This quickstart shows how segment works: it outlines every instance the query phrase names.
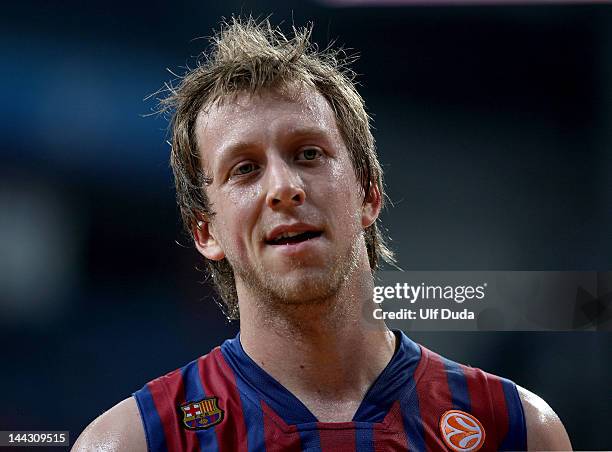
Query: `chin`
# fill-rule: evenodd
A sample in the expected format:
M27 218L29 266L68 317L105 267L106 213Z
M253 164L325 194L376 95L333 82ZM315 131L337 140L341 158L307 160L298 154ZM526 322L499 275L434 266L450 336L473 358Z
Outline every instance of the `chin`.
M240 276L244 281L246 286L250 287L258 294L258 298L280 306L285 305L314 305L327 302L341 290L348 277L357 266L358 258L358 248L356 242L353 247L342 253L333 254L330 256L323 253L318 254L315 259L279 259L263 261L257 266L252 267L244 266L234 266L235 274Z
M279 303L287 305L298 305L302 304L311 305L328 302L329 298L335 296L341 289L346 280L346 274L348 269L341 266L331 266L333 267L303 268L294 268L283 274L265 273L269 276L266 278L264 291L267 292L269 298L274 299Z

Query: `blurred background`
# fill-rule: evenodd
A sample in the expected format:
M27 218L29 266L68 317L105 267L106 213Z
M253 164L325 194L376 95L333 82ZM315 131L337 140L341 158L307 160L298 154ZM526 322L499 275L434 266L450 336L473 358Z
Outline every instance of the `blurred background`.
M185 364L236 333L238 327L222 318L198 269L198 256L182 233L168 161L167 121L150 114L156 101L144 99L173 77L166 68L180 74L208 44L205 40L222 17L238 13L266 16L287 28L314 20L314 39L323 47L333 40L362 55L354 67L371 114L392 203L383 216L402 267L407 270L611 270L612 232L612 4L501 4L444 2L284 1L166 2L33 2L27 0L4 5L0 24L1 85L0 118L0 297L0 430L71 430L72 442L92 419L152 379ZM560 414L576 449L610 449L609 420L612 416L612 334L600 332L516 333L418 333L413 338L450 358L500 374L541 395Z

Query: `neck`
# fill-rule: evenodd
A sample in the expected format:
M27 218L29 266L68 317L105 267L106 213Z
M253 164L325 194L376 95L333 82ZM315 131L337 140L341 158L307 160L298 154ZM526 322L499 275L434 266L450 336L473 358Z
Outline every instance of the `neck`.
M241 322L241 342L246 353L266 371L300 399L320 421L350 421L369 388L391 359L395 348L395 338L383 322L374 320L371 315L372 309L373 280L368 265L363 270L357 269L334 296L316 303L269 306L249 297L240 297Z

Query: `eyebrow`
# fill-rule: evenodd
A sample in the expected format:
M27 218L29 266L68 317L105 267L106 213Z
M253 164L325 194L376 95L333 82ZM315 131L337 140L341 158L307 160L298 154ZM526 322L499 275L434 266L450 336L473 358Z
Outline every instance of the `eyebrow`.
M233 155L238 153L243 152L254 147L254 144L246 141L236 141L220 148L219 154L220 160L226 159L233 156Z
M299 127L295 128L288 132L288 134L295 135L299 136L300 138L305 137L312 137L323 138L327 139L330 134L329 130L321 127L314 126L312 127Z

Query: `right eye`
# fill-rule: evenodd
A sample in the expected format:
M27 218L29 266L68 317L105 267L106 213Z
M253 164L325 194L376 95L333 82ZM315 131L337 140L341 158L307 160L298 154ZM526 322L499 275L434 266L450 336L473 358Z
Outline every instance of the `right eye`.
M249 174L258 169L257 165L252 162L246 162L238 165L232 170L231 175L232 176L241 176Z

